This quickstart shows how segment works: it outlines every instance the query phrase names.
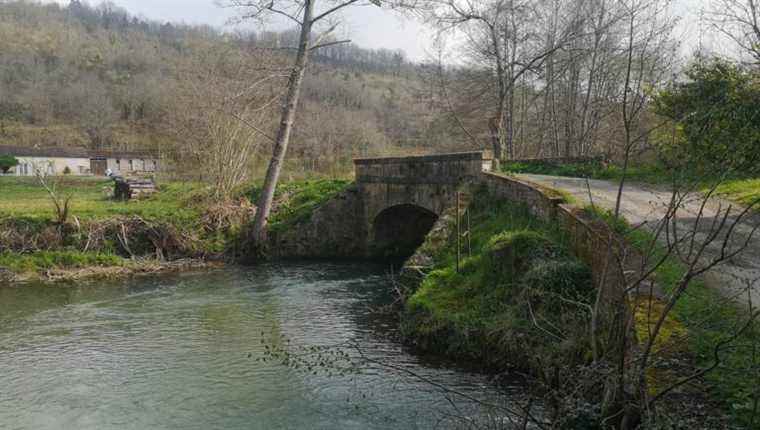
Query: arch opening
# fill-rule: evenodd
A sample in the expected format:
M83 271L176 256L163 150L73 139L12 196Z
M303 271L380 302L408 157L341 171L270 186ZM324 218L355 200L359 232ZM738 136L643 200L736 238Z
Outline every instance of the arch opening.
M376 216L373 225L373 241L372 245L373 253L376 257L391 258L407 258L414 254L417 248L422 245L427 235L431 230L438 218L436 214L419 206L408 204L402 204L385 209Z

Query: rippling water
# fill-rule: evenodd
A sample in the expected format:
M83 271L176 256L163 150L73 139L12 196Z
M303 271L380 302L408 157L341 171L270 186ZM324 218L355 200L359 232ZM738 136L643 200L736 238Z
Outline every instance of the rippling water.
M364 264L293 263L244 269L231 267L217 272L118 282L103 282L70 287L40 285L0 289L0 429L229 429L446 428L461 424L460 418L485 419L483 409L406 374L407 370L461 392L493 403L506 401L483 377L411 355L390 337L394 323L367 311L368 307L388 302L390 295L384 267ZM352 341L357 343L368 356L399 368L403 372L375 366L342 376L315 375L271 361L260 362L272 333L289 339L293 349Z

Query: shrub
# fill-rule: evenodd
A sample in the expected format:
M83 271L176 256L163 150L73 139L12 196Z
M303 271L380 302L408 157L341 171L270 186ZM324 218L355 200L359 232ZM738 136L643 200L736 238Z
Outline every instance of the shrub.
M658 93L655 98L655 112L673 121L675 126L675 140L669 135L660 146L672 163L677 165L686 162L705 172L734 172L747 174L760 173L760 79L757 73L717 58L711 62L696 63L687 70L688 81L676 84Z
M4 174L9 172L8 171L12 168L18 165L19 161L14 156L4 155L0 155L0 169Z

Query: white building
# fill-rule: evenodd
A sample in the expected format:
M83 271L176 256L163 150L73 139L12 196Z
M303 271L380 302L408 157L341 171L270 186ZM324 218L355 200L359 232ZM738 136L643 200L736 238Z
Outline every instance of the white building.
M124 176L157 172L159 164L157 157L150 153L90 151L78 148L29 148L17 146L0 146L0 155L6 155L13 156L19 161L19 165L12 169L10 173L20 176L34 176L37 171L52 175L70 174L80 176L85 175L104 176L109 168L116 175Z

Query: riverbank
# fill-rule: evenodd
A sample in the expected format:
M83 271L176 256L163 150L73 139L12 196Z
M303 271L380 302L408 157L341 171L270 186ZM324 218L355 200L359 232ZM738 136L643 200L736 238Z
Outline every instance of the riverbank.
M606 381L615 365L593 360L590 331L595 292L590 269L570 256L568 238L556 223L546 223L531 215L526 207L500 199L480 189L469 207L472 230L464 234L460 246L462 258L457 269L456 227L439 226L448 233L444 240L437 234L422 247L433 261L431 269L409 293L402 314L402 331L409 343L422 350L443 354L480 365L483 371L500 374L520 373L528 376L539 398L545 398L556 422L572 426L598 422L604 415ZM740 381L739 363L748 363L752 337L743 337L738 351L720 351L721 359L737 367L717 371L704 377L693 373L712 364L714 352L711 348L725 338L736 318L720 322L720 318L729 316L722 304L717 310L706 308L708 296L698 291L678 306L679 311L667 319L654 348L655 362L645 371L648 395L654 397L667 389L667 393L658 404L658 422L690 423L686 428L726 428L734 419L748 424L746 408L752 405L753 382ZM645 342L664 304L651 297L632 298L634 345L630 346L631 374L635 372L635 360L641 352L637 346ZM679 270L670 260L656 276L666 290L678 280ZM584 214L587 219L603 225L593 214ZM690 383L680 388L682 378L689 378ZM622 238L628 233L615 228ZM695 326L708 323L697 331Z
M244 230L255 214L254 204L259 191L256 185L243 186L229 199L215 199L204 185L197 183L161 183L158 193L143 199L124 202L112 200L113 185L111 181L94 178L65 177L58 182L59 193L72 196L70 209L66 222L62 224L55 220L54 205L46 190L31 178L1 177L0 182L3 198L0 202L0 270L5 273L0 282L21 282L31 280L74 280L86 277L114 277L163 271L174 271L205 266L238 259L244 251L241 247ZM275 233L287 231L310 217L315 209L348 186L348 181L317 179L284 183L278 189L269 228Z
M4 268L0 276L0 283L13 284L36 282L71 282L85 280L115 279L149 275L206 270L223 267L225 263L218 261L211 261L204 259L183 259L171 261L161 261L154 258L131 260L108 255L65 253L40 253L19 258L11 255L0 255L0 267ZM13 269L20 266L27 267L34 264L35 270L23 269ZM35 260L47 260L45 267Z
M565 243L566 238L560 230L531 216L527 208L492 196L482 188L474 192L468 209L471 227L469 240L461 243L462 258L457 269L456 233L430 252L433 261L432 268L407 298L402 324L402 332L418 348L481 363L484 369L499 371L514 369L528 371L548 382L559 369L586 361L590 350L586 332L588 315L584 308L593 303L594 291L590 270L571 255Z
M736 296L722 294L717 290L708 286L705 279L700 277L692 281L685 295L676 302L664 325L663 331L657 342L655 354L661 355L651 368L648 381L652 397L679 381L688 379L692 382L677 390L675 398L669 403L673 410L685 410L684 399L692 403L696 401L719 408L725 415L726 420L752 429L757 424L760 398L760 379L758 347L760 343L760 322L752 315L753 309L741 300L748 300L749 290ZM586 212L609 225L641 253L651 253L654 261L664 260L653 275L663 299L648 299L637 304L637 331L640 343L646 341L652 328L663 311L666 299L672 294L689 269L675 254L668 254L664 245L659 244L652 248L652 244L658 242L649 230L633 227L626 219L615 219L609 211L586 207ZM684 412L684 417L689 417L693 410ZM711 371L701 374L705 368Z

